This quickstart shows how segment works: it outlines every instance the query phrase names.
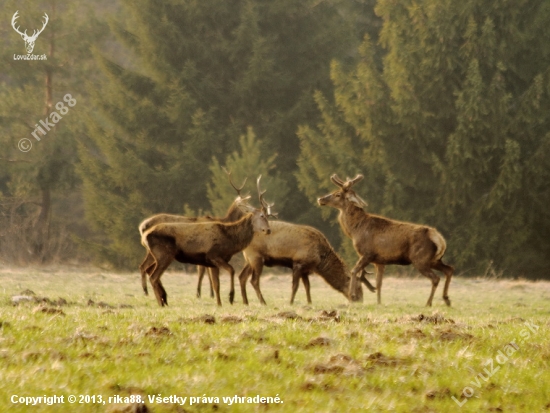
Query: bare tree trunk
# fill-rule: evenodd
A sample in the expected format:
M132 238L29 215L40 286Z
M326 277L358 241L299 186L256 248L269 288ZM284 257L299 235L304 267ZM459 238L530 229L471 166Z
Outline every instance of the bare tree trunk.
M47 246L49 239L49 221L51 206L51 191L49 182L44 182L41 191L41 207L39 216L35 226L36 232L35 231L36 241L33 250L35 258L43 262L47 259ZM48 117L53 107L53 75L51 66L46 66L45 87L45 100L44 115ZM49 56L52 60L54 56L54 30L49 30ZM51 14L52 20L55 20L56 5L53 1ZM50 132L55 134L55 129Z

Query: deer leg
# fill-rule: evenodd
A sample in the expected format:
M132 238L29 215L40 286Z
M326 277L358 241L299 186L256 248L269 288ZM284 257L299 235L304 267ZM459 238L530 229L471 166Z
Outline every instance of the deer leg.
M302 282L304 286L306 292L307 300L308 304L312 304L311 296L310 293L310 289L309 274L302 274L301 276Z
M220 268L224 269L229 272L231 281L229 299L230 303L233 304L234 296L234 274L235 272L233 267L227 262L221 259L216 259L211 261L219 268ZM219 298L219 286L218 288L218 300ZM218 304L221 305L221 303Z
M290 303L292 305L294 301L297 290L298 289L300 276L295 274L293 271L292 285L292 289Z
M157 264L155 269L150 277L150 281L156 297L157 301L160 306L164 306L167 305L167 295L165 290L160 280L160 278L164 271L166 270L173 260L173 257L166 255L160 255L160 259L157 259Z
M304 274L307 276L307 273L304 273L303 269L301 265L299 264L294 264L293 268L292 281L292 290L290 304L292 305L294 301L295 297L299 284L300 279L304 276Z
M376 269L376 284L377 300L377 304L381 304L381 293L382 281L385 268L385 265L379 264L374 264L374 265Z
M447 306L451 306L451 302L448 295L448 291L452 276L454 272L454 268L451 266L445 264L440 260L439 259L433 267L435 269L440 271L444 273L446 277L443 293L443 298Z
M208 278L210 294L210 298L214 298L215 296L211 280L210 275ZM208 268L207 271L211 271L211 268Z
M361 256L353 268L351 272L351 276L349 288L349 296L351 301L355 301L358 297L357 298L355 292L357 288L357 274L363 270L371 261L371 257L367 256Z
M234 279L235 273L234 269L232 267L232 271L230 273L230 289L229 298L230 304L233 304L235 295L234 283Z
M419 268L417 266L417 268L421 273L432 281L432 287L430 295L426 304L426 306L432 306L432 302L435 292L440 280L440 277L433 272L430 267L431 266L423 266Z
M249 305L246 289L246 283L250 275L250 271L251 269L250 264L246 263L238 277L240 285L243 304L248 305Z
M252 276L251 283L256 293L259 300L262 305L267 305L267 304L261 292L260 287L260 277L262 273L263 269L263 260L256 260L251 264L251 268Z
M203 266L198 266L196 267L197 269L198 277L197 292L196 294L198 299L199 298L201 297L201 291L202 283L204 275L206 268Z
M219 268L215 267L214 267L210 269L209 274L211 281L215 294L218 306L221 306L220 293L219 272Z
M146 296L148 295L147 280L147 269L154 263L154 259L149 252L147 252L145 257L139 267L140 268L142 285L143 290Z

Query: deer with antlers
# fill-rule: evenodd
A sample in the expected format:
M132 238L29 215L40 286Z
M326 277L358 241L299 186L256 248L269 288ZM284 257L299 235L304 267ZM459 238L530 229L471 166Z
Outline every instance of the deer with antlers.
M432 271L437 270L443 272L446 277L443 293L443 299L449 307L451 303L448 294L449 285L454 271L453 267L443 263L442 258L446 249L446 242L442 235L433 227L398 221L368 213L362 209L368 205L350 188L364 178L359 174L355 178L342 181L335 173L330 179L339 189L325 196L318 198L318 203L322 206L326 205L340 210L338 219L344 233L352 239L354 247L360 257L352 270L352 281L350 285L350 294L352 294L354 286L357 282L356 275L370 263L374 263L376 270L377 303L381 304L381 294L382 278L386 264L411 265L432 281L432 289L426 305L431 307L434 294L441 278Z
M16 21L18 17L18 10L13 15L11 23L13 28L17 33L21 35L21 36L25 42L25 47L28 54L32 53L35 45L35 42L40 33L44 30L49 20L48 14L44 13L44 20L42 28L39 30L33 30L33 34L30 36L27 35L27 29L23 32L19 31L19 26L16 27Z
M188 223L211 222L217 221L225 223L234 222L239 220L246 214L243 210L243 205L246 204L250 197L245 197L241 196L241 192L245 185L247 179L245 178L241 186L237 187L233 182L231 176L231 171L227 171L224 167L223 171L227 174L230 185L237 191L237 196L229 208L224 217L213 217L209 216L197 217L188 217L179 215L165 214L157 214L146 219L140 223L139 227L140 239L144 232L150 228L158 224L171 222L176 223ZM147 284L147 274L146 270L153 262L153 256L147 251L144 259L139 267L141 273L142 285L145 295L148 295ZM201 287L206 268L203 266L197 265L198 274L197 297L201 297ZM229 299L232 304L234 300L234 283L232 279L231 284L231 289ZM210 276L210 293L213 298L214 292Z
M308 226L279 221L270 221L271 235L267 236L260 233L256 234L248 247L243 250L246 263L239 276L243 303L248 305L246 286L247 279L252 275L251 282L261 304L266 304L260 289L260 276L264 267L281 266L292 269L292 290L290 304L293 304L300 280L301 278L306 292L307 302L311 304L309 274L318 273L327 283L350 299L349 291L350 273L343 261L336 253L324 235L316 229ZM357 284L353 301L363 301L363 296L361 285ZM263 203L270 215L274 216L270 210L273 204ZM374 290L368 281L362 276L361 281L365 283L369 289ZM261 197L267 192L261 190L257 181L258 186L257 190Z
M142 243L152 258L152 263L144 269L150 276L150 281L159 305L163 306L167 305L167 294L160 281L160 277L171 263L175 260L179 262L205 266L211 268L211 279L216 294L217 304L221 306L219 291L219 269L223 268L229 272L232 280L234 279L234 268L228 263L232 256L241 251L249 245L255 232L271 233L267 219L266 203L262 203L262 209L256 209L246 203L238 206L247 214L236 222L228 223L217 222L181 223L175 223L171 222L158 224L146 230L142 236Z

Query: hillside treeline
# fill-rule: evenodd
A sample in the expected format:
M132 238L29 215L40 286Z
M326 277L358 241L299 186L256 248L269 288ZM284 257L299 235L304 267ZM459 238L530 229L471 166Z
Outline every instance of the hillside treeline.
M320 227L351 264L356 256L335 223L336 213L317 207L315 199L333 189L328 176L336 172L343 178L361 173L366 177L356 188L372 213L436 226L448 240L447 259L464 275L499 274L541 279L550 277L550 72L550 3L543 0L466 0L462 2L447 0L264 1L254 0L160 2L149 0L94 1L84 6L65 0L38 1L30 5L8 0L0 15L7 23L18 9L20 27L35 28L47 12L50 22L37 39L34 54L47 54L47 61L18 61L12 55L24 53L24 42L11 26L2 25L0 33L4 46L0 53L0 145L0 259L4 264L87 261L134 269L143 255L136 227L142 219L156 212L222 215L235 195L221 167L229 169L238 184L248 176L247 190L253 194L255 177L261 172L267 200L275 203L281 219ZM31 136L39 121L50 115L69 93L77 102L39 142ZM31 139L32 149L23 153L18 145L22 138Z

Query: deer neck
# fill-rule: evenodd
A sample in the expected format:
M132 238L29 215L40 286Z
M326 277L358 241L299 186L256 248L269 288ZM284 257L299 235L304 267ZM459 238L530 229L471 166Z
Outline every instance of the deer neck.
M225 216L219 221L223 222L235 222L242 218L244 214L234 202L229 208Z
M346 208L341 209L338 218L340 225L344 232L349 238L353 238L353 235L358 227L370 216L363 209L356 206L352 204L346 206Z
M254 230L252 220L253 216L252 214L248 214L237 221L229 224L225 225L226 231L232 243L232 247L237 251L241 251L247 247L252 240L254 234Z
M318 274L325 279L327 283L333 287L333 288L347 296L349 287L348 271L346 265L331 247L327 246L326 250L324 251L322 260L318 267Z

